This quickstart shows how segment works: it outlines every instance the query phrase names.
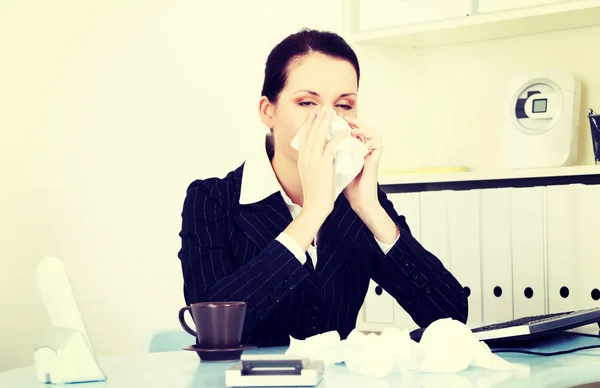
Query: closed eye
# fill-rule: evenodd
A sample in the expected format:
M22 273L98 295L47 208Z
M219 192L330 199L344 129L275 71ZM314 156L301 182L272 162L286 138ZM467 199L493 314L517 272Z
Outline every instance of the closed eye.
M304 102L299 102L298 105L306 107L312 106L316 106L316 104L310 101L302 101ZM352 106L347 104L339 104L335 106L346 110L351 110L352 108Z

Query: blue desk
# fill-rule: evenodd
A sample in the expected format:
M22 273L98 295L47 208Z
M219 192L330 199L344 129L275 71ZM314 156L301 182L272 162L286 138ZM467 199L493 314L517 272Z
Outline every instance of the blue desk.
M501 356L511 362L527 364L532 368L530 375L516 375L505 372L495 372L477 368L470 368L456 374L415 373L407 375L391 374L381 379L371 378L351 373L343 364L328 367L319 388L337 388L368 387L373 388L414 387L528 387L564 387L600 381L600 348L558 356L544 357L512 353L500 353ZM224 372L234 364L232 362L214 363L200 362L196 354L188 351L146 354L137 356L101 357L99 361L108 378L106 382L69 385L70 388L130 388L134 387L149 388L198 388L224 387ZM0 388L52 387L36 382L33 366L10 370L0 374ZM549 352L596 344L600 344L600 339L567 335L552 342L531 350ZM247 351L255 353L284 353L286 348L263 348Z

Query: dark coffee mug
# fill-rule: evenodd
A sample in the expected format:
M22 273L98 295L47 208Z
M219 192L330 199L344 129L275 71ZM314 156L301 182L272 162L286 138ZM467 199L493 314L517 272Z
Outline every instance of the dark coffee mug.
M184 330L198 339L199 348L216 349L229 349L238 347L240 344L246 309L246 302L200 302L181 308L179 312L179 321ZM196 327L196 331L190 328L185 321L185 311L189 310L191 314Z

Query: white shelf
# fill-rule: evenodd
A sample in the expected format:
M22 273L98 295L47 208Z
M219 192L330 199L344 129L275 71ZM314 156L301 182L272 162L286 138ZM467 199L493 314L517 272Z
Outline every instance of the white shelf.
M432 22L400 27L358 32L351 34L350 40L354 43L392 43L396 46L415 47L423 47L447 45L534 34L568 29L600 25L600 0L578 0L568 2L486 14L478 14L444 21Z
M430 183L457 182L516 179L570 176L593 175L600 175L600 165L592 165L588 166L571 166L552 168L526 169L516 170L500 170L485 172L458 172L435 174L436 173L418 174L379 175L379 183L383 185L401 184Z

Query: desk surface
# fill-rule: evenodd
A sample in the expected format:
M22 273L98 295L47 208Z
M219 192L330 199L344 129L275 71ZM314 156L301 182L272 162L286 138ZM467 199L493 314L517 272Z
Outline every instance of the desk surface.
M509 361L530 365L530 375L517 375L506 372L497 372L476 368L471 368L455 374L414 373L405 375L399 374L391 374L384 378L370 378L349 372L343 364L328 367L319 388L335 388L370 387L374 388L411 387L529 387L566 387L600 381L600 348L563 355L544 357L513 353L499 353L503 357ZM175 388L224 387L224 372L235 363L229 362L201 362L195 353L186 351L144 354L136 356L100 357L99 362L108 378L105 382L76 385L80 388L139 388L170 387ZM0 373L0 387L22 388L27 387L43 388L53 386L37 383L34 370L32 366ZM528 350L550 352L590 345L600 345L600 339L570 335L566 335L548 343ZM247 353L284 353L286 348L259 348Z

